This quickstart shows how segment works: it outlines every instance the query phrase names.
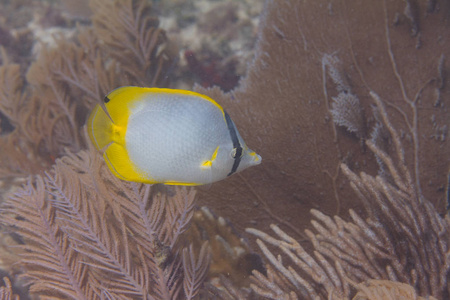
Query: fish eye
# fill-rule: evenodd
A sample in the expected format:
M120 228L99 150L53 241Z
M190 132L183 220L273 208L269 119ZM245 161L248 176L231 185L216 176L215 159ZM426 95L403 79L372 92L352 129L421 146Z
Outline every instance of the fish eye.
M238 148L233 148L231 151L231 157L234 159L242 157L243 154L242 147L236 147Z

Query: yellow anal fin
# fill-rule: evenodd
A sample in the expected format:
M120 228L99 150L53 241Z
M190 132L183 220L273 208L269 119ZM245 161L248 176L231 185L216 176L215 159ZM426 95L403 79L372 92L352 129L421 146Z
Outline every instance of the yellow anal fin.
M213 163L217 156L218 151L220 146L217 146L217 147L213 153L210 159L203 162L202 163L200 167L202 168L200 169L210 169L212 167L212 163Z
M109 168L114 175L119 178L124 180L138 182L152 183L156 183L149 178L144 174L137 169L131 161L129 157L128 153L125 147L117 143L112 143L106 150L103 155L106 162Z
M175 185L190 186L194 186L203 185L203 183L194 183L184 182L172 181L168 181L163 183L166 185Z

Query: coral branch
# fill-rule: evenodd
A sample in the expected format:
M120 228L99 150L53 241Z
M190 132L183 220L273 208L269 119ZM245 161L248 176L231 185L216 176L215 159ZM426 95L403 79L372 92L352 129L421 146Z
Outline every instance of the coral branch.
M272 286L259 274L255 276L254 292L273 299L269 291L280 290L286 293L293 291L305 297L314 297L318 294L338 299L351 297L349 283L358 283L371 279L384 279L403 282L413 287L420 295L427 296L431 295L440 299L448 297L447 282L450 275L450 219L441 217L430 202L425 199L411 180L404 158L403 147L397 132L390 122L379 97L372 92L385 126L388 128L396 146L397 164L393 164L394 159L383 152L372 142L368 141L367 145L388 167L390 174L395 181L394 186L381 176L373 177L362 172L358 176L343 163L341 167L343 172L349 179L358 196L365 202L370 217L364 221L355 211L349 210L352 221L346 222L337 216L333 219L316 210L310 211L316 218L311 222L317 233L305 230L314 247L315 258L311 258L295 240L288 236L275 225L270 226L278 235L277 239L255 229L247 229L247 232L252 233L282 251L290 260L292 265L283 264L280 256L276 257L260 239L256 241L274 270L266 276L275 277L273 272L278 272L277 276L289 282L288 286ZM296 254L292 253L289 249L296 249ZM361 284L357 288L364 288Z

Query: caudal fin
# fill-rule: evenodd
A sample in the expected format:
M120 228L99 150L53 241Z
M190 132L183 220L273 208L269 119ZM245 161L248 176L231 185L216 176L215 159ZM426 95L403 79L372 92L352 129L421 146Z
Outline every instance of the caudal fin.
M114 124L111 119L101 106L97 105L93 110L88 120L87 126L89 136L96 149L103 151L103 156L111 172L117 177L124 180L130 181L154 183L153 180L138 170L130 160L128 153L125 147L125 143L124 138L125 134L124 127Z
M88 120L87 124L89 137L94 145L98 150L102 150L112 142L113 142L113 124L111 120L105 112L100 106L101 105L96 105L96 106L91 113Z

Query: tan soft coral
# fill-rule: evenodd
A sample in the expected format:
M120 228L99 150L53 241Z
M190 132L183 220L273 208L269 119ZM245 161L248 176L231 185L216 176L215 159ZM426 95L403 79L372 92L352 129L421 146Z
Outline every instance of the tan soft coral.
M207 273L210 259L208 243L203 243L195 255L194 247L186 247L178 241L188 226L194 212L195 190L177 187L170 195L163 193L152 194L152 186L125 182L111 174L97 152L92 150L69 155L57 160L55 166L43 176L36 176L2 204L1 224L20 236L21 243L15 247L21 249L19 264L23 273L21 277L30 285L30 294L56 297L62 299L102 299L105 294L111 297L137 297L141 299L192 299L198 292Z
M18 154L0 159L6 164L2 168L5 174L9 172L19 173L24 156L27 157L29 168L23 167L23 174L35 173L49 166L55 158L64 154L66 148L74 152L86 147L82 129L88 112L103 96L114 88L123 85L155 85L167 80L167 76L161 76L176 62L174 49L165 37L164 31L158 28L157 19L149 15L150 7L145 1L122 0L113 2L98 0L92 1L94 26L78 26L76 37L69 39L59 36L54 36L57 45L44 47L35 61L26 70L26 79L22 77L18 65L6 60L0 68L0 110L10 121L15 128L13 132L1 138L4 149L15 148ZM126 27L130 22L136 26L136 30L130 32ZM102 22L105 12L110 14L107 22ZM2 156L10 155L10 152L2 152ZM7 57L5 51L3 57Z
M221 212L241 229L257 224L258 228L267 228L274 221L299 238L305 238L299 229L308 226L310 208L318 209L328 214L347 214L348 208L363 207L356 199L340 166L344 162L355 172L363 171L375 175L379 169L376 157L365 146L365 140L371 138L372 128L380 121L369 91L375 91L386 103L386 109L404 144L406 165L411 169L411 175L422 194L442 211L446 204L445 190L449 165L450 138L435 139L448 126L449 114L446 101L450 93L446 72L447 66L445 58L450 56L448 39L444 39L448 22L448 5L440 2L439 9L429 10L424 3L412 8L420 29L416 36L411 36L412 22L404 13L406 4L402 1L379 1L368 4L355 1L342 1L334 2L268 1L263 16L256 56L239 88L225 95L214 89L196 89L214 96L231 115L242 135L265 158L261 166L213 186L210 190L202 192L204 203ZM378 139L385 141L384 151L393 155L392 140L383 136L380 130ZM349 103L335 103L350 96L353 100Z
M362 281L372 278L385 278L409 283L422 296L448 297L449 264L448 259L449 232L448 217L442 217L447 198L450 149L448 138L440 138L449 124L448 102L450 90L447 84L445 58L450 56L449 39L443 39L447 32L449 5L442 2L432 5L410 1L379 1L368 4L356 1L327 2L267 1L255 59L240 87L225 95L216 89L196 89L214 96L233 117L242 134L265 157L262 165L216 185L202 194L208 205L219 210L240 228L257 227L261 240L276 247L279 251L260 245L269 262L267 276L257 275L255 290L267 298L324 297L347 298L354 292L344 276ZM306 240L302 229L309 226L311 208L318 220L313 223L316 232L308 231ZM266 235L272 222L272 228L278 228L276 240ZM334 219L326 216L337 214Z

